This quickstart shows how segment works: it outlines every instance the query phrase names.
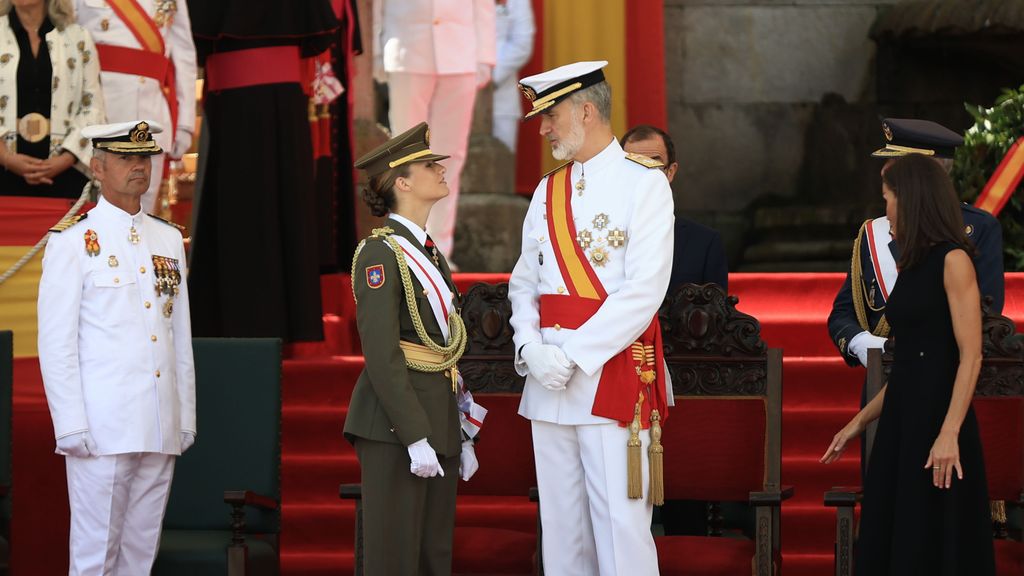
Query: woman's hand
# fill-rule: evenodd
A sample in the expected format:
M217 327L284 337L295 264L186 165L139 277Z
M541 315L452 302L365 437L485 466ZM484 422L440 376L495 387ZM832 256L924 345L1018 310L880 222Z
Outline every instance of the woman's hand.
M51 157L41 161L37 160L38 164L34 169L23 175L26 181L31 185L36 185L43 184L52 185L54 178L74 165L75 161L75 157L66 151L56 156Z
M931 468L933 485L938 488L950 488L953 469L956 468L958 480L963 480L963 472L959 457L958 432L942 430L934 442L924 468Z
M863 433L864 428L859 417L855 417L835 435L830 445L820 460L821 463L829 464L839 459L842 455L848 445L849 441L859 436Z
M6 169L20 176L25 177L25 175L39 169L42 164L42 160L34 157L23 154L6 152L3 156L3 163Z

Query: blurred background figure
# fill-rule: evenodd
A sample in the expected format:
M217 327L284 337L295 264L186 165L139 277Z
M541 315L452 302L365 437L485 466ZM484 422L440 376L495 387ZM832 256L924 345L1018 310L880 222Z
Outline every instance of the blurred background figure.
M156 205L167 158L178 160L190 149L195 128L196 90L196 51L193 41L187 2L174 0L155 0L151 2L135 2L96 0L74 0L77 19L94 37L96 41L109 122L121 122L144 117L165 127L164 132L154 136L165 153L153 156L153 170L149 189L141 199L144 212L157 212L161 207Z
M393 134L403 132L425 120L431 127L430 144L437 153L451 156L446 163L450 195L433 206L427 224L427 229L437 246L451 262L455 221L459 192L460 175L465 162L468 139L477 90L490 83L495 62L495 3L491 0L473 0L469 2L454 0L373 0L374 77L389 86L390 128Z
M75 23L71 0L0 0L0 167L0 195L63 198L79 198L87 181L88 167L92 152L90 143L81 137L80 132L85 126L104 122L104 101L100 86L100 73L96 49L88 32Z
M493 71L493 135L502 142L514 153L516 149L519 124L522 118L521 97L518 86L519 71L531 57L533 49L535 30L534 17L530 0L497 0L496 5L496 64Z

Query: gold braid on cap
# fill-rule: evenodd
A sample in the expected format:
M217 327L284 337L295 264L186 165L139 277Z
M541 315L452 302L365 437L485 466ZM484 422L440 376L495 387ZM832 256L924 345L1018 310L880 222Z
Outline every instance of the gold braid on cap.
M384 239L395 253L401 279L407 307L418 338L429 349L446 357L444 362L437 364L425 364L405 358L407 367L417 372L435 373L447 370L455 366L464 354L468 339L464 323L459 313L454 309L449 313L448 322L450 333L450 344L446 346L435 343L427 333L422 321L416 301L414 288L406 259L398 242L390 236L395 232L391 227L383 227L372 230L370 238ZM356 265L359 254L368 239L364 239L357 247L352 262L351 277L356 279ZM355 282L353 281L353 299L358 305L358 299L355 292Z
M862 329L876 336L889 337L890 327L885 316L884 311L874 330L871 329L866 310L866 305L864 293L863 274L861 266L861 244L864 238L866 228L873 221L869 219L864 222L859 231L853 249L851 261L851 293L858 323ZM883 310L879 308L874 311Z

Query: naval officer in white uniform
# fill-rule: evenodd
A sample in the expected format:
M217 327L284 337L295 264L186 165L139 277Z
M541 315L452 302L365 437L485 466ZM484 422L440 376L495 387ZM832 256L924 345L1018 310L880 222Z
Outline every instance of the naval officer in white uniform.
M183 239L178 227L145 213L139 203L151 179L150 156L162 152L151 136L159 127L147 121L85 127L81 134L93 141L92 171L102 190L97 206L86 214L64 220L51 231L44 258L38 298L39 354L45 391L54 427L58 454L65 454L71 515L69 575L149 575L156 553L176 457L189 448L196 439L194 373Z
M196 126L196 50L192 36L187 2L183 0L139 0L129 3L122 0L73 0L77 22L89 31L97 46L101 69L101 79L106 106L108 122L124 122L139 118L149 118L167 129L153 137L164 152L154 155L151 183L141 202L144 212L159 211L160 207L155 205L163 177L165 155L177 161L190 149ZM176 110L176 123L172 124L172 103Z
M519 414L531 420L540 500L545 572L558 575L647 576L658 573L657 556L651 531L652 503L647 490L637 500L627 496L627 443L631 430L620 425L621 419L598 415L596 400L630 384L624 380L604 381L601 375L651 327L668 286L673 251L673 201L668 182L655 161L623 152L610 127L611 94L601 70L608 62L578 62L521 80L522 89L534 106L527 116L541 115L540 134L549 140L554 158L569 162L541 180L535 192L523 226L522 253L512 273L509 287L516 352L516 370L526 378ZM561 174L568 197L568 230L559 227L557 206L548 185ZM584 300L596 303L576 329L552 317ZM641 431L644 487L647 483L649 433ZM626 394L621 408L631 416L638 396ZM566 264L576 253L576 267ZM603 294L595 300L594 289Z

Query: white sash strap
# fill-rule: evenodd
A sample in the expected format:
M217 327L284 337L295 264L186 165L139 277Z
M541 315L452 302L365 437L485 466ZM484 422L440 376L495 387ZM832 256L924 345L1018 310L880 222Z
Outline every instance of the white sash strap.
M890 238L890 223L886 217L881 217L872 221L867 230L869 242L868 247L875 276L879 286L883 300L887 301L898 276L898 271L895 260L889 248Z
M450 337L448 322L448 314L452 307L452 295L441 273L429 258L416 246L404 237L397 234L390 236L396 240L402 249L409 268L424 288L436 320L447 343Z

